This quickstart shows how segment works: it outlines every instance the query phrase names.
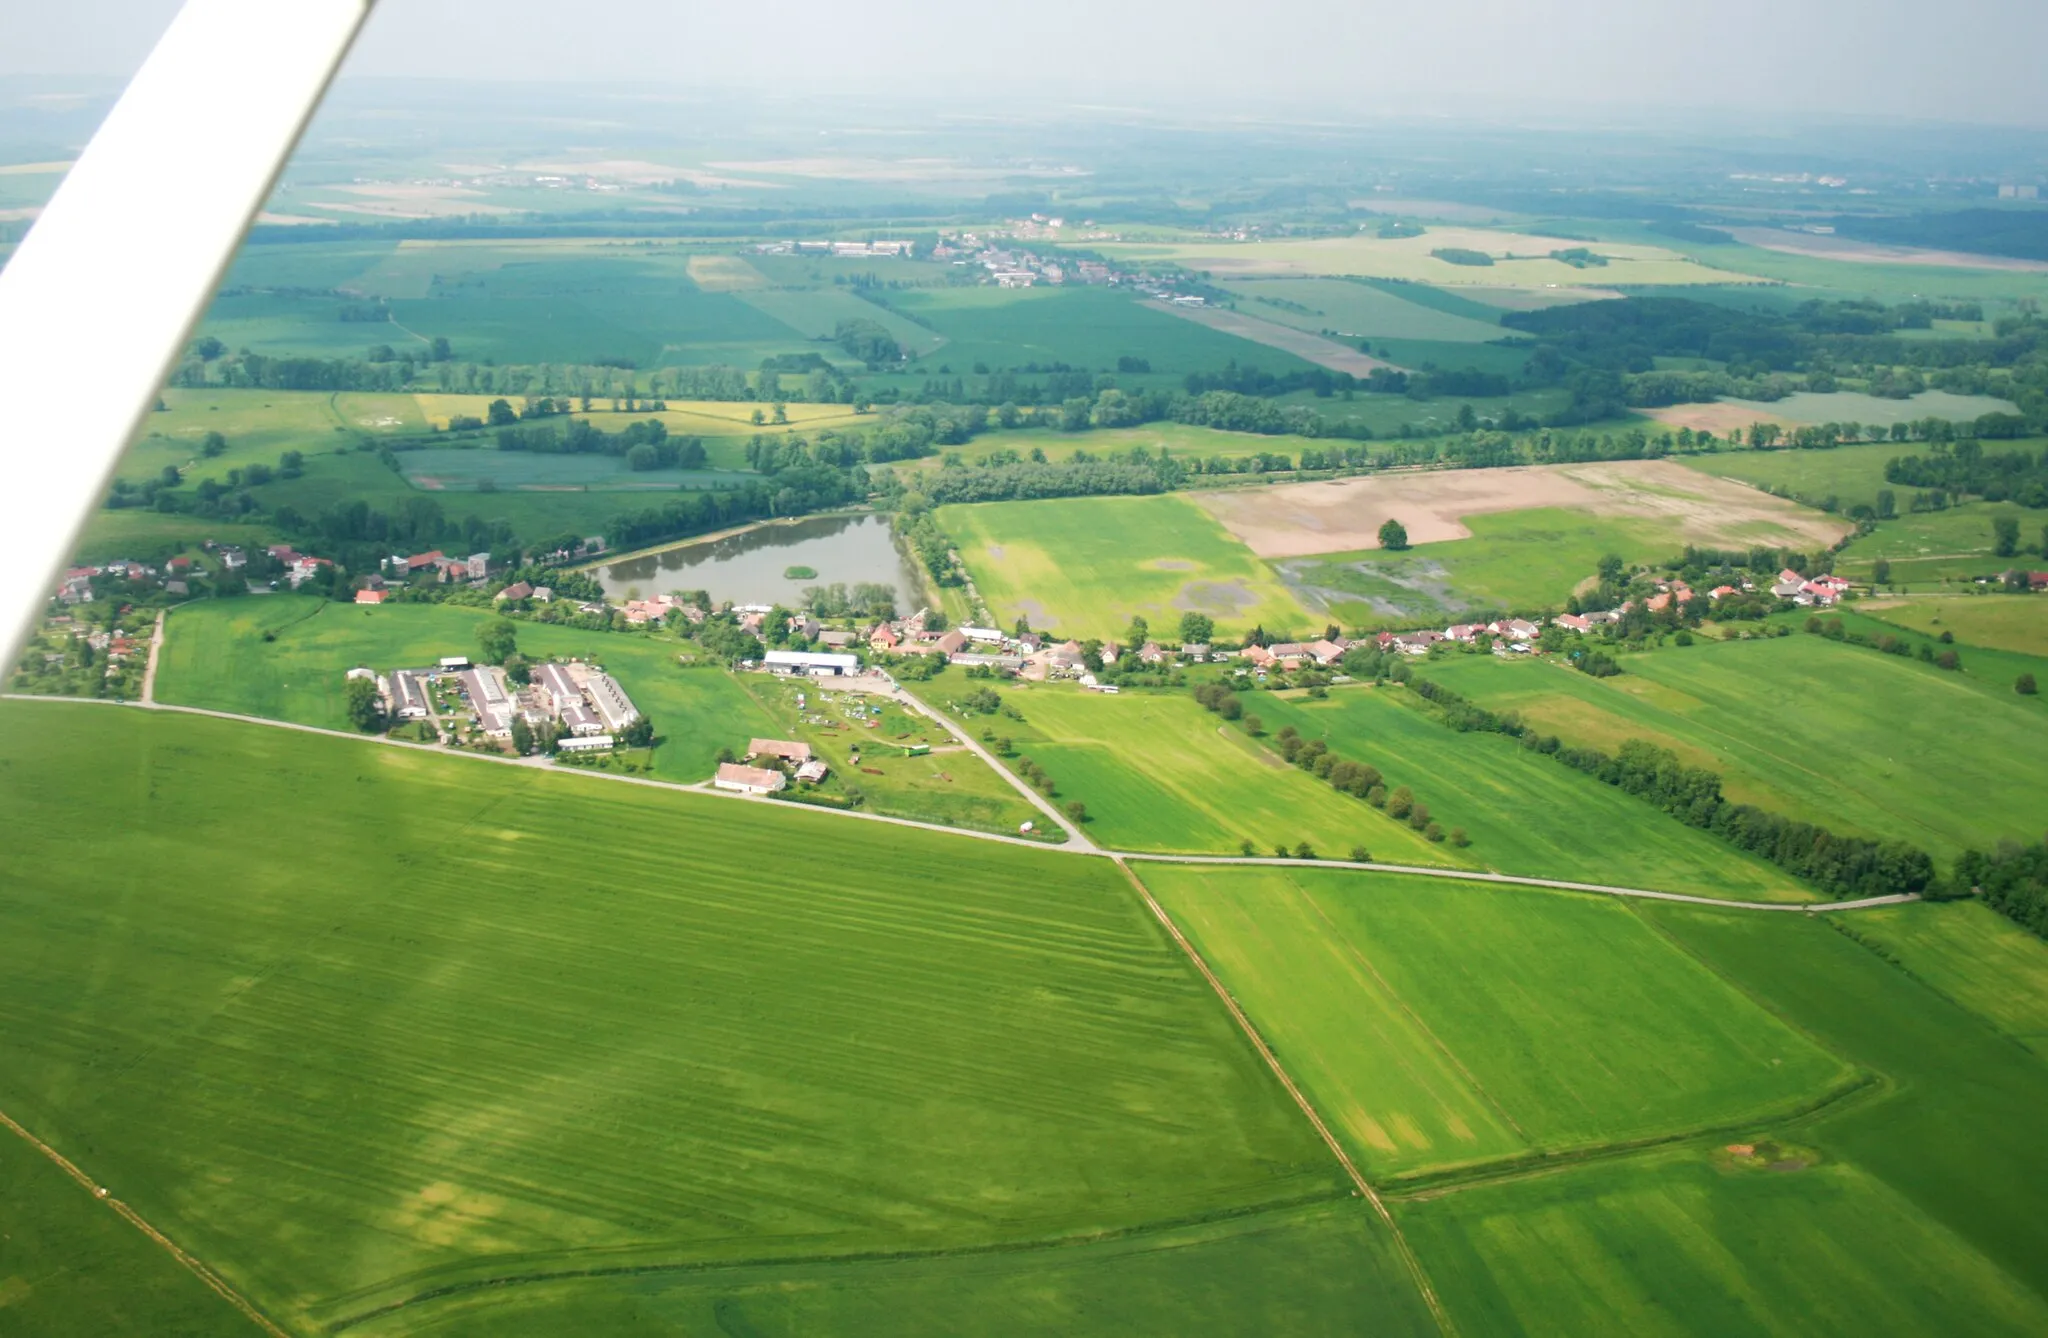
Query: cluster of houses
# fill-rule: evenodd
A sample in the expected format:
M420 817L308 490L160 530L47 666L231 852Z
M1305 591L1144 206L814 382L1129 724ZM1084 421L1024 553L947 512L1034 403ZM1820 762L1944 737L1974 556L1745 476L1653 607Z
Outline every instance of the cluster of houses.
M754 245L754 252L761 254L790 255L828 255L840 258L876 258L891 257L910 258L914 252L914 243L907 240L835 241L826 240L785 240Z
M809 745L800 741L754 738L750 742L745 762L720 763L713 781L715 788L750 795L769 795L783 790L791 779L814 784L823 781L829 773L828 764L815 756Z
M488 738L510 739L514 720L523 719L530 728L557 727L559 750L568 752L611 750L618 734L640 718L640 712L617 681L596 666L576 661L536 665L527 686L512 685L498 666L472 664L465 656L450 656L432 668L394 670L386 677L364 668L352 669L347 676L374 678L388 717L403 721L439 720L433 693L445 681L452 684L471 720Z

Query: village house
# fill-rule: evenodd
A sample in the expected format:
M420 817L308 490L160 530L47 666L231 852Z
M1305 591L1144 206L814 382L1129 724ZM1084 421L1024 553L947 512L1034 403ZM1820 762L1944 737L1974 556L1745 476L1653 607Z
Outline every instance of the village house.
M897 631L887 621L878 624L869 632L868 643L871 649L879 653L889 653L895 650L900 641Z
M718 766L714 781L715 788L758 796L773 794L785 788L787 781L782 772L734 763L725 763Z
M1342 640L1334 641L1324 638L1306 644L1305 648L1308 653L1318 664L1326 667L1340 661L1349 645Z
M1584 615L1564 614L1552 618L1553 625L1581 634L1591 633L1592 621Z
M794 777L799 781L814 784L821 783L829 773L828 765L821 759L814 758L798 768Z
M354 604L371 606L380 605L386 600L387 592L381 589L374 589L364 588L356 591L354 597Z
M522 600L532 597L534 593L534 587L526 581L519 581L500 589L494 597L496 601Z
M1444 633L1445 639L1457 643L1473 643L1484 629L1480 624L1454 624L1447 628Z
M747 756L750 761L761 758L773 758L783 762L793 763L800 766L812 760L812 750L808 744L798 741L755 738L750 741Z
M1169 661L1169 655L1157 642L1147 641L1138 651L1139 658L1142 663L1155 666L1164 664Z
M1211 650L1209 643L1184 643L1181 648L1181 653L1183 657L1191 662L1200 663L1205 662L1210 658Z
M1070 640L1054 648L1048 655L1048 663L1055 671L1074 672L1080 670L1084 659L1082 649L1078 642Z

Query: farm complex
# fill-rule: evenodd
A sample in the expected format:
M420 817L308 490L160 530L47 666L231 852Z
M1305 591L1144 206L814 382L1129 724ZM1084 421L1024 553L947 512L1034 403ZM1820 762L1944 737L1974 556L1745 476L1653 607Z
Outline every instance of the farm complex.
M1768 98L1768 134L1505 128L1244 113L1157 33L1134 44L1105 27L1083 43L1205 91L1200 116L1138 107L1121 85L1062 112L820 100L803 89L680 97L617 85L363 82L311 127L50 584L0 702L0 1334L370 1338L880 1335L1908 1336L2048 1334L2048 449L2048 225L2037 142L1990 128L1802 126ZM90 133L68 93L0 98L0 264ZM961 28L871 11L777 33L778 62L822 39L944 44ZM628 55L676 50L662 14L627 26ZM1028 30L981 54L1050 68Z

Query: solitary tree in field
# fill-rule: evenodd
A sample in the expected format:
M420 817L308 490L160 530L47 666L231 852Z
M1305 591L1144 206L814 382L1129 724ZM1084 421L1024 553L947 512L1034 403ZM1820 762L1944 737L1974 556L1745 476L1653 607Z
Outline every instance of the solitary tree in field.
M1891 577L1891 572L1888 560L1878 558L1873 565L1872 578L1873 584L1889 584Z
M490 664L501 664L516 652L516 627L510 620L499 618L485 624L479 629L479 646L483 662Z
M208 458L217 457L226 451L228 443L224 435L217 431L208 431L202 439L200 450L202 456Z
M2008 517L1998 517L1993 520L1994 542L1994 555L2001 557L2007 557L2015 555L2018 549L2019 537L2019 524L2016 518Z
M1396 519L1390 518L1383 523L1378 532L1378 539L1381 547L1389 551L1403 551L1409 547L1408 534L1403 525Z
M1063 808L1068 818L1076 824L1086 823L1087 819L1087 811L1084 803L1078 800L1068 802Z
M2015 690L2019 695L2028 696L2036 695L2038 691L2037 683L2035 677L2030 671L2019 675L2015 682Z
M345 689L345 700L347 713L352 724L359 730L366 733L378 732L384 722L380 697L374 680L359 677L348 679Z

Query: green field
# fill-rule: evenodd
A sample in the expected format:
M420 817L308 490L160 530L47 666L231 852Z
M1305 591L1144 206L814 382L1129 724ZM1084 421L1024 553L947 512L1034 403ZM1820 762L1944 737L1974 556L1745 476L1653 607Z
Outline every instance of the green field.
M1434 1335L1436 1331L1384 1242L1384 1233L1362 1202L1282 1211L1082 1245L970 1256L669 1272L627 1278L540 1283L511 1292L483 1290L437 1302L421 1317L406 1313L353 1330L374 1338L486 1333L514 1338L575 1332L623 1336L687 1334L809 1335L988 1332L994 1315L1005 1335L1149 1332L1168 1325L1175 1334L1234 1338L1245 1333Z
M1207 512L1185 497L1164 494L1144 497L1089 498L947 506L935 512L939 525L953 538L981 594L1002 626L1026 616L1034 629L1064 637L1109 639L1121 635L1134 615L1143 615L1161 636L1172 636L1183 611L1207 613L1236 636L1261 623L1272 634L1320 632L1322 622L1293 599L1270 567L1229 534Z
M1812 896L1787 875L1610 786L1529 751L1502 735L1455 732L1425 715L1419 700L1397 688L1339 687L1325 700L1262 693L1250 701L1270 733L1291 725L1306 739L1324 739L1339 757L1370 763L1386 774L1388 786L1407 784L1445 830L1462 827L1473 844L1463 853L1496 872L1757 900L1804 900Z
M1880 908L1842 923L1857 938L1878 947L1923 983L1985 1019L2038 1054L2048 1057L2048 943L1975 901Z
M1365 1168L1383 1178L1720 1126L1809 1103L1851 1080L1850 1071L1647 929L1627 905L1608 899L1319 869L1211 868L1144 864L1140 875L1195 942Z
M170 1256L11 1130L0 1127L0 1273L0 1329L12 1334L132 1335L136 1338L215 1338L219 1335L260 1336L261 1330Z
M487 482L493 488L537 488L549 490L571 487L613 491L674 492L678 487L701 488L734 487L758 480L758 475L721 470L631 470L623 456L596 454L561 454L495 450L487 446L479 449L442 448L405 451L397 456L406 480L414 487L429 491L472 490ZM451 498L449 505L477 505L473 502L455 503Z
M1089 835L1103 845L1127 850L1235 854L1246 839L1263 855L1282 843L1290 850L1305 840L1327 857L1342 858L1357 844L1387 862L1471 867L1473 853L1431 842L1367 804L1287 765L1234 725L1227 726L1183 693L1128 692L1112 697L1065 685L1019 685L1001 694L1024 718L986 717L962 721L972 731L991 727L1054 778L1059 803L1080 799L1087 807ZM926 699L942 703L965 688L918 685Z
M1890 586L1903 589L1966 585L1979 577L1995 576L2016 565L2030 567L2036 563L2032 556L1995 557L1993 520L2010 517L2019 523L2021 544L2038 547L2048 524L2048 512L2027 509L2011 502L1973 502L1935 512L1911 513L1880 524L1875 530L1850 542L1842 551L1836 568L1851 579L1870 581L1877 558L1890 562Z
M1508 338L1511 333L1494 320L1477 319L1472 312L1454 313L1407 299L1403 290L1422 285L1390 285L1383 287L1337 279L1272 279L1235 281L1222 285L1240 299L1240 311L1274 322L1317 333L1327 330L1348 338L1429 340L1456 343L1484 343Z
M1061 363L1083 370L1116 372L1118 358L1129 356L1147 359L1154 376L1177 376L1192 371L1222 369L1229 361L1278 373L1309 370L1309 364L1291 354L1219 332L1142 305L1133 294L1104 288L1025 288L964 287L887 293L889 305L948 341L936 356L960 375L978 361L996 371Z
M1645 738L1721 773L1728 796L1838 831L1913 842L1944 863L1966 847L1988 848L2002 838L2033 839L2042 824L2036 797L2048 791L2048 710L2012 695L2008 675L2003 690L1908 659L1798 634L1789 638L1711 644L1626 658L1622 676L1596 680L1547 663L1509 663L1489 656L1455 657L1427 665L1426 675L1496 710L1519 710L1533 725L1573 742L1613 750L1628 738Z
M1888 487L1883 474L1887 461L1923 449L1913 444L1869 443L1822 450L1789 449L1726 451L1680 456L1677 462L1704 473L1782 490L1789 495L1816 500L1836 496L1843 512L1858 504L1874 506L1877 492Z
M158 701L349 730L341 689L347 669L360 665L380 671L435 664L442 656L477 654L478 628L497 616L489 610L463 606L395 603L372 607L328 603L309 596L280 594L242 599L201 601L171 613L156 686ZM676 657L690 648L668 639L641 634L589 632L524 621L516 623L519 647L530 658L585 656L605 665L653 722L660 745L653 751L655 776L692 784L712 774L720 748L743 749L748 737L769 733L774 720L722 668L679 668Z
M74 552L76 561L93 565L121 558L157 564L171 556L196 552L202 539L248 547L265 547L279 537L265 524L203 520L180 514L136 508L90 512Z
M1378 550L1277 561L1274 567L1305 604L1352 629L1407 628L1435 620L1458 621L1461 615L1563 609L1567 597L1580 585L1596 576L1602 556L1616 553L1631 562L1661 561L1676 556L1684 544L1674 527L1654 520L1598 516L1574 509L1535 508L1530 510L1476 514L1461 518L1473 537L1421 545L1399 554Z
M1429 1264L1462 1333L1678 1338L1743 1333L1798 1338L1816 1335L2028 1334L2048 1325L2048 1304L1956 1235L1919 1215L1901 1196L1855 1166L1826 1162L1790 1173L1718 1167L1704 1149L1689 1149L1470 1189L1398 1208L1399 1220Z
M1112 864L1100 861L189 716L77 705L5 703L0 776L13 826L0 911L0 1104L292 1329L317 1330L443 1289L489 1283L509 1301L520 1279L592 1269L666 1268L1013 1246L1220 1220L1235 1212L1349 1196L1337 1166ZM76 819L112 804L122 813L93 837L93 877L80 880ZM1043 1294L1025 1273L986 1284L993 1307ZM1389 1243L1375 1231L1357 1247L1385 1261ZM1391 1319L1413 1311L1397 1294L1382 1301Z
M841 321L866 320L883 326L913 358L935 353L945 344L943 337L878 304L865 301L844 287L764 288L736 292L740 300L814 341L824 341L818 350L828 358L850 361L832 340Z
M1894 603L1864 603L1858 610L1875 619L1935 637L1945 630L1967 645L2002 650L2027 655L2048 657L2048 600L2029 595L1976 595L1959 598L1926 598Z
M166 465L190 470L188 482L208 477L224 480L227 470L254 463L275 467L282 452L293 449L308 455L352 446L361 438L396 432L424 432L428 427L412 395L301 392L221 389L193 390L169 388L162 393L168 407L145 418L141 434L122 458L116 476L137 482L158 476ZM200 440L211 430L223 434L229 449L215 458L199 456Z
M2048 1173L2048 1150L2038 1135L2038 1111L2048 1107L2048 1065L1988 1024L1817 919L1752 915L1664 905L1642 907L1642 913L1704 963L1819 1043L1887 1079L1878 1099L1846 1103L1792 1132L1792 1140L1854 1165L1877 1177L2033 1290L2036 1301L2048 1294L2048 1223L2038 1211L2039 1189ZM1865 1235L1910 1237L1896 1219L1868 1222Z

